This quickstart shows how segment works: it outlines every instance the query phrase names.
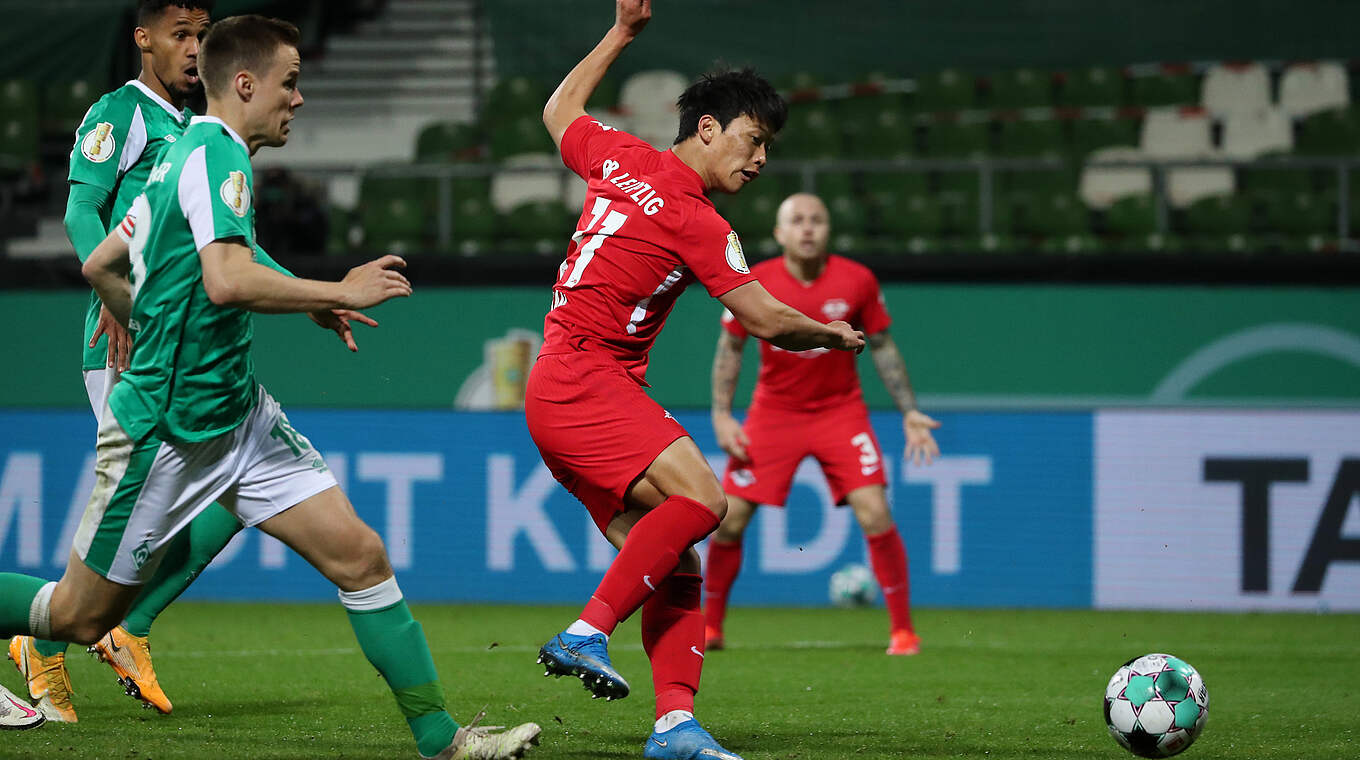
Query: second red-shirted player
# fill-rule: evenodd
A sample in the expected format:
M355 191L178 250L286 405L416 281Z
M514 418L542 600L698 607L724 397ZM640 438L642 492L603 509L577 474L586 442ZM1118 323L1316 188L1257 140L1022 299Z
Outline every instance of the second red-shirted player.
M648 352L682 290L697 279L752 334L792 350L823 348L856 351L864 347L863 335L842 320L823 325L774 299L750 274L738 239L705 196L713 191L735 193L758 176L766 161L767 144L786 119L786 106L769 84L750 71L723 72L695 82L679 99L680 122L676 144L664 152L587 116L583 107L607 69L650 19L650 0L616 0L616 22L603 39L563 80L544 109L544 123L561 150L564 163L589 183L585 205L553 291L541 352L528 377L525 406L528 428L552 474L586 506L598 528L620 551L579 617L541 648L539 658L549 674L578 676L595 697L627 697L629 685L611 666L606 642L618 623L641 608L643 644L653 668L657 721L644 749L645 758L739 758L721 747L695 720L693 711L704 655L704 619L700 608L701 562L692 546L716 529L728 506L720 484L688 433L644 392Z

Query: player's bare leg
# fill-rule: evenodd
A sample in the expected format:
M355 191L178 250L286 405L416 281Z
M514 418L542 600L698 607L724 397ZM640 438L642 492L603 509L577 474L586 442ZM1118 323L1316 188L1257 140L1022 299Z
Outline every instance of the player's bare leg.
M705 576L705 628L706 650L722 650L725 646L723 627L728 599L741 565L743 535L758 506L755 502L727 493L728 511L709 542Z
M891 621L890 644L886 653L894 655L912 655L919 652L920 640L914 629L910 614L910 588L905 547L894 523L883 486L871 485L853 490L845 496L867 538L871 564L882 590Z
M516 759L537 742L541 728L529 722L499 733L471 726L459 727L444 708L444 696L421 625L414 620L396 582L382 542L377 533L359 519L347 497L334 486L261 523L260 528L290 546L340 589L340 597L364 654L389 685L415 739L422 757Z

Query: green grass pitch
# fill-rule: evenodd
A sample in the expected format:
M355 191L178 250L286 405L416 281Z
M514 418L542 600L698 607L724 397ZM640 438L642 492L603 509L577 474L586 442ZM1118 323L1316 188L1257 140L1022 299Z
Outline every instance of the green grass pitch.
M926 609L915 612L924 652L914 657L886 657L886 614L881 610L808 610L735 608L728 617L728 650L709 653L697 710L707 729L747 760L871 758L1131 758L1107 735L1100 708L1105 682L1120 664L1136 655L1164 650L1184 658L1203 673L1212 699L1206 731L1182 757L1197 759L1360 758L1360 615L1194 614L1071 611ZM182 603L170 608L152 635L158 674L177 709L167 718L142 709L115 685L111 671L73 647L70 655L80 723L0 735L0 758L106 758L122 760L190 758L416 758L414 746L384 684L359 653L340 606ZM620 702L592 701L575 679L545 679L534 659L539 645L573 618L576 608L417 605L456 718L466 720L485 705L489 724L534 720L544 727L542 744L530 757L586 760L639 757L653 718L650 677L634 620L623 623L612 644L615 664L633 686L633 696ZM19 692L19 675L6 663L0 682Z

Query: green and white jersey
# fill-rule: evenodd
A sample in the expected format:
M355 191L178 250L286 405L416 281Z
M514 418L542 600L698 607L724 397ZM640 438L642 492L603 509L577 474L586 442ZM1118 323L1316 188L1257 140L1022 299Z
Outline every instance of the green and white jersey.
M162 440L198 443L236 428L255 405L256 384L251 356L252 324L250 312L212 304L204 290L199 251L214 241L234 238L255 249L252 173L246 143L220 119L194 116L184 134L161 155L123 224L129 241L133 301L130 326L137 335L131 365L110 395L110 409L134 442L154 432Z
M125 215L133 200L141 191L157 156L182 133L191 115L187 109L179 111L140 81L133 79L121 87L106 94L89 109L76 132L74 147L70 155L68 181L84 183L108 192L113 200L106 218L101 219L106 233ZM83 369L100 369L106 366L107 339L102 337L95 348L88 347L98 321L100 301L92 291L85 322Z

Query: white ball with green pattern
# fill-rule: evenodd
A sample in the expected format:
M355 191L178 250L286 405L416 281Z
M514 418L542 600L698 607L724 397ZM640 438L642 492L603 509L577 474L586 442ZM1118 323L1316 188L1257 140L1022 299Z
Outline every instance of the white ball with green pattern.
M877 598L877 585L873 573L862 564L851 564L843 567L833 573L830 580L829 595L832 604L841 607L860 607L872 604Z
M1156 653L1132 659L1120 667L1108 683L1103 702L1104 714L1110 733L1121 746L1138 756L1152 758L1170 757L1183 751L1191 745L1202 731L1208 716L1209 698L1203 678L1191 665L1173 655Z

